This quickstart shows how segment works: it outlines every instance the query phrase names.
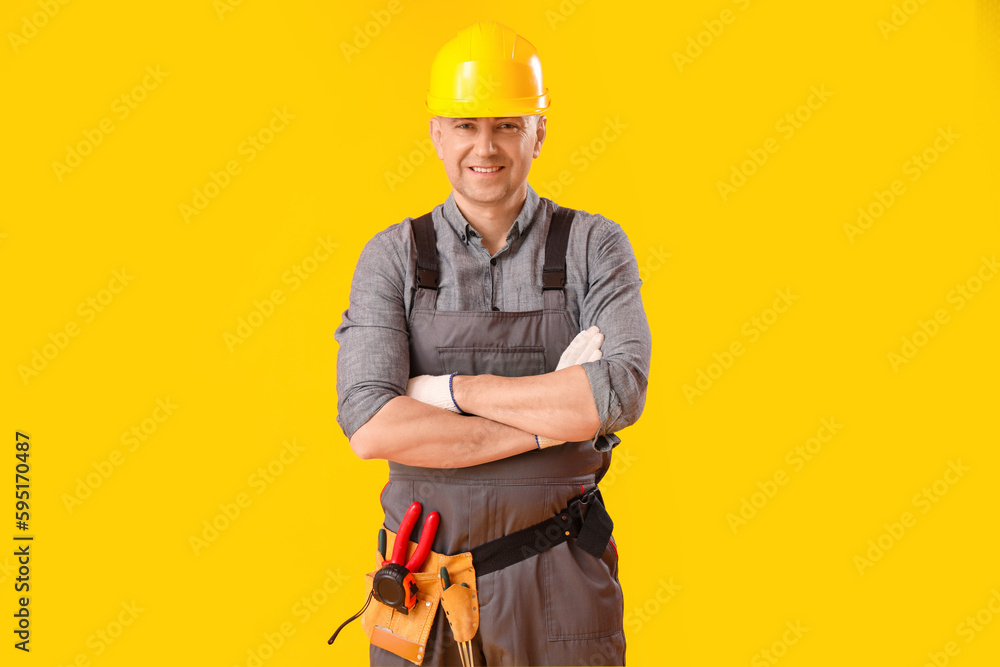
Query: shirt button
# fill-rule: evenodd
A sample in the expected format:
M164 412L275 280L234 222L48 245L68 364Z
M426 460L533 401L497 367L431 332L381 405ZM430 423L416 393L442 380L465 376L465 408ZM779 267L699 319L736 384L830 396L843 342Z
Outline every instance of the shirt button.
M499 307L495 306L493 306L492 309L494 311L498 311L500 310Z
M496 258L491 258L490 262L491 264L491 265L495 266L497 262Z

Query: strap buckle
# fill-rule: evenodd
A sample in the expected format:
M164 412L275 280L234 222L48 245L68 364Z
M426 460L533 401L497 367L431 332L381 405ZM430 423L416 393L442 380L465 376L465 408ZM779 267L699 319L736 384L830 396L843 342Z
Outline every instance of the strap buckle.
M600 489L596 486L570 501L568 508L571 514L578 516L581 520L585 520L587 514L589 510L595 503L595 499L599 502L598 494Z
M543 272L542 281L543 290L558 289L563 289L566 281L565 272L561 270L555 271L547 271Z
M417 286L432 289L437 289L439 275L439 271L417 267L416 272L416 278Z

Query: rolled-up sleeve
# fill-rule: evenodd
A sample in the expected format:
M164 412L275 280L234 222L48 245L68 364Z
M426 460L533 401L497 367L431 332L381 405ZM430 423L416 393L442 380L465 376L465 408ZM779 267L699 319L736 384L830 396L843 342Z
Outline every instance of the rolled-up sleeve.
M349 305L334 336L339 345L337 360L338 423L348 439L391 399L404 394L409 375L409 340L404 298L405 274L401 244L395 242L400 230L397 224L374 236L362 250L352 280Z
M607 220L600 234L588 247L588 291L581 304L580 325L584 329L596 324L605 337L601 360L582 364L588 376L601 423L597 436L610 434L636 422L641 414L645 404L651 353L651 335L640 293L641 281L635 256L627 236L618 224Z

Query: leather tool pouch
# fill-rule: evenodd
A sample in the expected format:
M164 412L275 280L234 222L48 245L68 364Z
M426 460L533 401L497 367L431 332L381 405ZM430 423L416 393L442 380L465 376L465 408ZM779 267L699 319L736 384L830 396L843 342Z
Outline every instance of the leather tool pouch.
M428 639L442 595L442 585L438 575L442 566L447 568L452 584L445 596L444 606L457 641L465 641L472 638L478 629L479 615L475 577L471 552L465 552L449 556L431 551L420 570L413 573L418 589L416 605L405 615L373 598L361 618L362 626L371 643L418 665L422 664ZM366 597L371 591L375 575L383 561L381 554L376 553L376 570L365 575ZM387 530L387 553L392 553L396 533ZM411 540L407 552L407 560L417 546ZM456 629L456 618L460 624Z

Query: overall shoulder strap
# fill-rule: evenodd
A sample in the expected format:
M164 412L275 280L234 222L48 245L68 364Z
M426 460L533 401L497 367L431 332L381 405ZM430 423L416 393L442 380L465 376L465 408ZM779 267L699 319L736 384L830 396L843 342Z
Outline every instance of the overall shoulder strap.
M413 220L412 225L413 235L416 251L416 284L417 288L437 289L439 276L438 267L438 260L436 248L436 238L431 213L427 213Z
M543 290L563 289L566 281L566 252L568 239L574 215L576 210L564 207L557 207L551 218L546 241L543 275Z

